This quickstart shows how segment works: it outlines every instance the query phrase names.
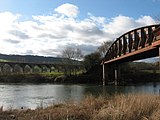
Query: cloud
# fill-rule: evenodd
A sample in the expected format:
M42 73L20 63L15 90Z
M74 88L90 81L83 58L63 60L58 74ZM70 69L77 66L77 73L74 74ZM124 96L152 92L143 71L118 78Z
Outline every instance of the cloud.
M23 32L16 30L10 30L8 33L13 35L21 39L29 39L29 36L27 35Z
M26 53L28 55L30 55L34 53L32 50L26 50L25 54Z
M135 21L134 19L126 16L118 15L120 16L117 16L113 18L111 18L111 20L107 25L106 23L105 30L105 31L111 34L117 34L115 35L119 34L118 35L122 33L127 32L125 31L133 28L136 26Z
M53 56L59 56L60 55L59 50L53 49L43 49L39 51L41 53L46 56L48 55Z
M113 18L112 17L109 23L105 25L104 29L106 33L109 33L107 34L111 37L108 38L112 38L112 35L116 36L115 37L114 39L119 36L125 33L130 30L140 27L144 26L149 25L155 24L156 22L152 17L148 16L141 16L140 18L136 19L126 16L120 15L118 16L117 16Z
M67 3L65 4L64 4L55 9L56 12L67 16L68 17L77 17L77 16L79 12L78 7L72 4Z
M2 29L3 27L3 30L6 30L11 28L13 24L14 25L15 24L17 20L20 16L19 14L13 14L10 12L1 12L0 15L1 20L0 18L0 25Z
M140 25L139 26L149 25L157 23L156 22L152 17L148 16L141 16L137 21L136 19L136 23Z
M17 44L21 42L17 40L8 39L6 39L3 41L8 42L12 44Z
M9 54L30 54L35 55L56 56L62 53L60 52L68 46L81 48L83 54L88 54L95 51L102 42L107 41L114 40L121 35L130 30L135 28L147 25L156 24L155 20L149 16L140 16L137 20L131 17L120 15L116 16L112 18L107 18L99 16L95 16L89 12L87 17L83 19L78 19L79 8L74 5L66 3L60 6L55 9L56 12L51 15L42 15L32 16L32 19L23 21L20 20L20 16L23 16L18 14L14 14L10 12L4 12L0 13L0 23L4 28L0 30L1 35L0 38L0 53Z

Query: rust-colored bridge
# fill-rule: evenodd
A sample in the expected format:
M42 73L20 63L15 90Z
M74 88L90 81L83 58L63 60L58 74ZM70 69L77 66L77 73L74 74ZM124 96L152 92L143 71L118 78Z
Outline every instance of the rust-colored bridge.
M159 56L160 56L160 24L155 24L157 25L152 25L139 28L132 30L124 34L115 40L115 41L110 47L107 52L103 61L102 60L103 70L103 84L108 81L108 71L110 71L108 66L114 66L115 81L117 81L118 77L118 64L131 61L137 60L154 57Z

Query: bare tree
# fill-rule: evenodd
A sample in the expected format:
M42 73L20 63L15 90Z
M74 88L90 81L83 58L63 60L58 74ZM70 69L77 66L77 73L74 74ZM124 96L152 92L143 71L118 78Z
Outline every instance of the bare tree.
M102 57L104 57L107 51L113 42L114 41L108 41L104 42L99 46L97 50L98 50L99 54L100 53Z
M69 66L68 65L68 69L70 73L71 76L71 65L74 66L76 66L78 64L78 60L80 60L83 56L81 50L78 48L66 47L68 48L65 48L62 52L62 57L66 58L65 61ZM74 69L74 71L76 75L76 71L74 67L73 71Z
M74 57L75 60L81 60L79 59L83 58L83 56L82 52L79 48L75 48L75 52Z
M75 48L75 52L74 56L75 62L74 60L75 65L79 64L80 63L79 60L81 60L83 57L82 51L78 48ZM75 76L77 73L78 69L74 69Z
M75 54L74 48L68 47L62 51L62 57L70 59L73 59L74 58L74 54Z

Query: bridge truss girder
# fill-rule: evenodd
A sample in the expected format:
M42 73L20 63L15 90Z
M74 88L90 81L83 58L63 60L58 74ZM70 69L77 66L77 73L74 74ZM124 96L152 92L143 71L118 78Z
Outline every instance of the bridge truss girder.
M117 82L119 76L118 74L120 73L119 68L119 64L126 62L144 59L159 56L160 58L160 24L156 25L147 26L143 27L132 30L124 34L118 38L116 40L110 47L106 54L104 59L101 64L103 65L103 81L104 85L110 78L109 77L109 72L111 71L114 77L115 83ZM159 63L159 67L160 69L160 65Z

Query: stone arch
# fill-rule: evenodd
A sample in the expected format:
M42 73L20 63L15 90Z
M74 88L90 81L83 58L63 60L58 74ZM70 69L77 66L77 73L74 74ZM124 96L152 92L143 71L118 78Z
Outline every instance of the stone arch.
M42 72L50 72L51 71L50 67L46 65L42 65L41 69L42 67Z
M70 65L62 65L58 66L59 73L60 72L65 72L63 73L68 74L70 73L71 69ZM68 72L69 72L69 73L68 73Z
M0 73L2 73L2 65L0 65Z
M51 72L56 72L57 71L55 66L50 66Z
M37 65L34 65L33 68L33 72L36 73L41 73L42 71L42 70L41 66Z
M19 64L15 64L13 68L14 73L23 73L23 69Z
M5 63L2 68L2 72L4 73L8 73L6 74L11 73L13 72L13 67L9 64Z
M33 72L33 68L29 65L28 64L24 66L24 73L32 73Z

